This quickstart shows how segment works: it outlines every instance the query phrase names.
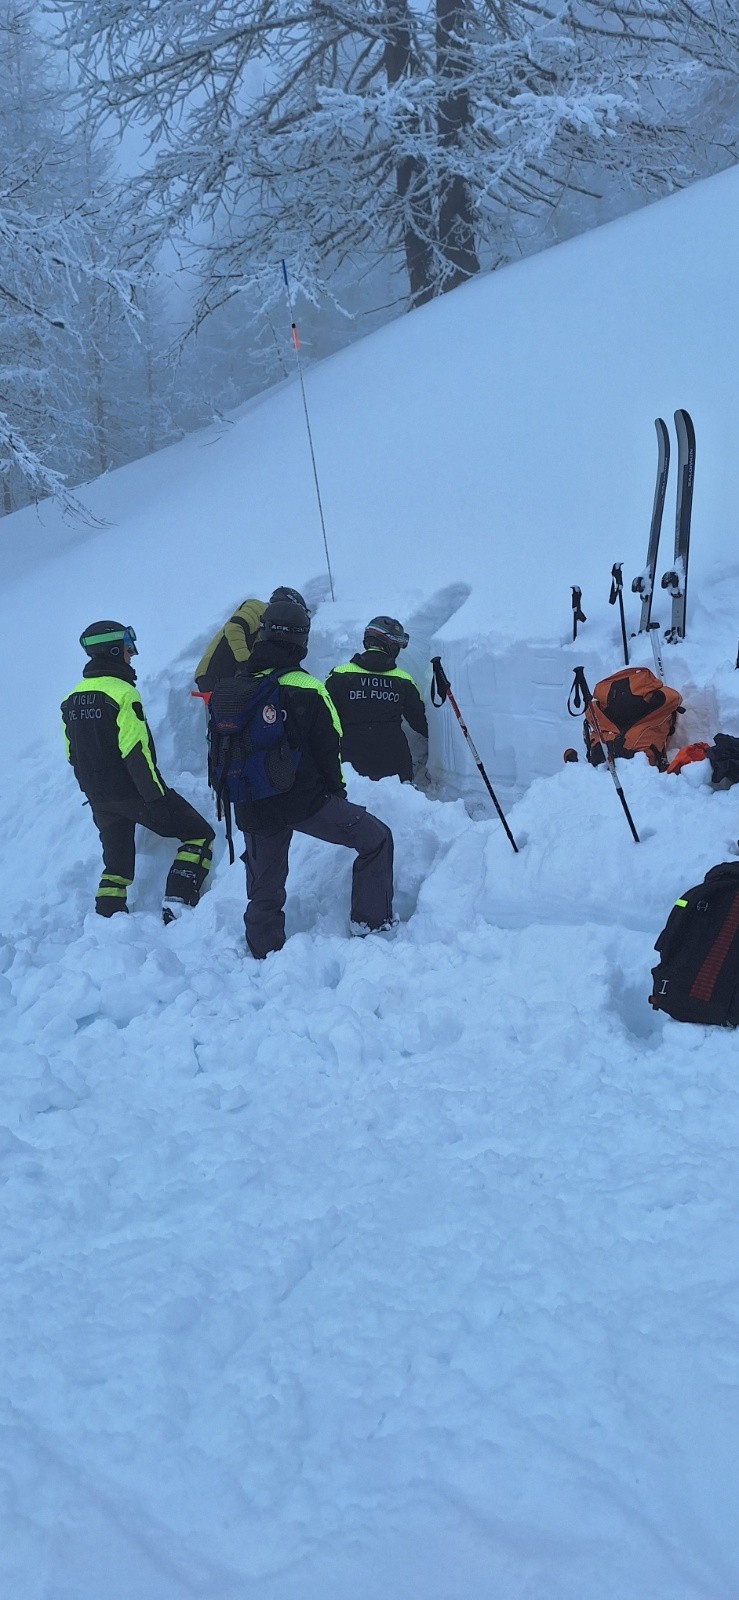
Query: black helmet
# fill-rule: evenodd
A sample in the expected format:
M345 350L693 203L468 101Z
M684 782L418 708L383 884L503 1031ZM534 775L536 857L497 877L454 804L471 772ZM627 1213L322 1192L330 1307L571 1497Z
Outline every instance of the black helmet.
M258 637L260 641L281 639L288 643L302 645L306 650L310 629L310 617L304 606L288 600L269 602L262 615Z
M137 654L135 630L131 627L109 619L91 624L80 636L80 644L91 659L108 656L116 658L121 656L125 647L133 655Z
M365 630L363 643L366 649L378 644L396 651L408 646L409 636L397 619L385 615L381 615L372 618Z
M269 604L280 602L291 602L302 607L305 612L310 616L310 612L305 600L299 591L291 587L285 586L280 586L273 591L269 598Z

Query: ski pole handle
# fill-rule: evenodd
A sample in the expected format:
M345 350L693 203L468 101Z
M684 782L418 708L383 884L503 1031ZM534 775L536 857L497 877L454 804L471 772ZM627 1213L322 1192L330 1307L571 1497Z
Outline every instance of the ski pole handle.
M624 662L626 666L630 665L623 595L623 588L622 563L617 562L613 564L611 571L612 583L609 598L609 604L615 604L618 600L624 657Z
M432 656L432 665L433 669L432 676L432 706L442 706L451 689L451 685L441 663L441 656ZM434 699L436 693L440 698Z
M623 588L623 584L622 569L623 563L614 563L611 570L612 583L609 598L609 604L615 604L620 590Z
M577 666L574 670L573 683L568 697L567 708L569 714L574 717L579 717L583 709L586 709L592 697L584 676L584 666Z

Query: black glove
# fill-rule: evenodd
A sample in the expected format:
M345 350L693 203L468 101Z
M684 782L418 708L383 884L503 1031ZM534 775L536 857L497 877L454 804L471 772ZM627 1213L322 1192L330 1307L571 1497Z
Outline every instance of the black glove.
M712 769L712 782L714 786L723 785L729 788L739 781L739 739L722 733L716 733L713 747L709 749L708 756Z

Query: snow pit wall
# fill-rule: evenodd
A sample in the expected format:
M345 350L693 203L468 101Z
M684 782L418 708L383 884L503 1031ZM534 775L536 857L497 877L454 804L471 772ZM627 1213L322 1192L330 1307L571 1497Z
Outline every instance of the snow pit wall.
M591 689L603 678L622 669L623 656L614 640L594 630L587 648L580 641L560 643L530 640L496 646L495 640L435 639L432 652L440 655L461 712L499 800L506 806L519 799L534 780L560 771L565 748L573 746L583 760L582 718L568 715L567 706L575 666L582 666ZM739 737L739 685L732 618L713 618L696 639L662 647L665 682L680 692L684 706L668 751L700 739L711 743L719 730ZM429 770L434 782L481 811L489 811L491 805L451 707L434 708L427 694L429 721ZM647 634L629 636L630 664L655 668Z
M434 641L433 654L440 654L456 700L482 762L501 802L509 804L521 797L533 780L561 770L564 749L570 746L583 753L582 721L568 716L567 705L575 665L582 665L590 685L624 663L617 661L605 668L601 657L570 644L566 646L524 641L496 649L492 642L472 644L469 640ZM434 708L429 702L429 771L435 783L443 785L459 798L490 805L473 759L451 707Z

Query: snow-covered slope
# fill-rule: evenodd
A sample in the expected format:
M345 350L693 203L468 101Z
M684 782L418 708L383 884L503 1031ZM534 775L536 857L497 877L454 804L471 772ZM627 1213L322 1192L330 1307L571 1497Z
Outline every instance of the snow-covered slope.
M669 676L686 690L685 738L738 730L734 413L737 404L735 172L456 294L324 364L307 381L337 583L335 606L326 597L299 392L292 384L247 409L226 431L196 438L90 486L85 497L107 527L60 530L51 507L7 519L0 621L6 650L0 968L0 1159L5 1225L0 1243L0 1598L11 1600L338 1600L734 1600L739 1573L736 1163L739 1129L735 1035L672 1024L647 1007L653 941L678 893L737 850L737 792L712 793L700 765L668 778L635 761L622 776L643 843L633 844L607 774L576 765L537 778L539 750L561 736L552 709L575 658L566 640L571 581L585 589L587 668L618 666L617 619L606 603L611 561L641 570L654 475L653 415L689 405L699 430L690 642L671 651ZM197 649L234 601L283 581L309 588L318 606L309 665L322 672L349 649L372 610L393 610L411 624L417 671L440 645L486 758L525 734L510 714L522 676L529 687L523 795L509 815L521 852L514 856L480 789L471 815L444 779L465 757L449 708L434 713L434 793L351 778L351 793L394 828L400 925L393 939L347 939L349 861L340 852L297 837L292 845L286 949L258 967L243 955L244 876L218 845L211 887L191 919L164 930L157 915L170 848L142 838L131 917L102 922L89 912L100 863L91 819L63 762L57 704L78 675L77 633L97 614L132 620L140 637L140 682L168 780L205 808L201 711L187 695Z
M734 170L472 285L353 346L307 374L307 391L339 602L318 618L314 656L319 670L347 648L368 616L393 604L413 626L417 668L426 667L433 633L482 714L484 752L501 781L520 788L559 759L561 736L556 710L569 663L524 664L519 716L539 678L551 682L545 752L538 761L497 757L507 739L479 682L478 659L524 638L557 647L570 636L570 584L581 584L589 622L583 642L617 653L617 619L607 602L611 563L623 559L626 581L643 567L655 467L654 417L688 406L698 433L692 584L694 633L707 625L701 606L712 581L735 582L739 567L733 534L739 494L739 462L734 441L739 328L733 309L739 300L739 172ZM0 594L0 625L10 648L22 627L26 696L34 727L56 717L57 684L43 649L49 617L70 619L53 641L62 680L75 671L78 630L93 616L124 612L144 642L148 672L163 669L178 651L189 662L232 604L271 585L275 572L300 586L324 573L323 549L299 388L294 381L248 405L235 421L98 480L83 493L91 509L108 524L94 533L66 528L49 505L6 518L0 531L0 570L21 575ZM711 645L728 660L735 657L736 618L731 607ZM24 738L24 725L5 704L0 713L5 748ZM455 772L452 750L437 753L447 779ZM670 544L671 497L665 517L665 546ZM507 677L521 680L520 662Z

